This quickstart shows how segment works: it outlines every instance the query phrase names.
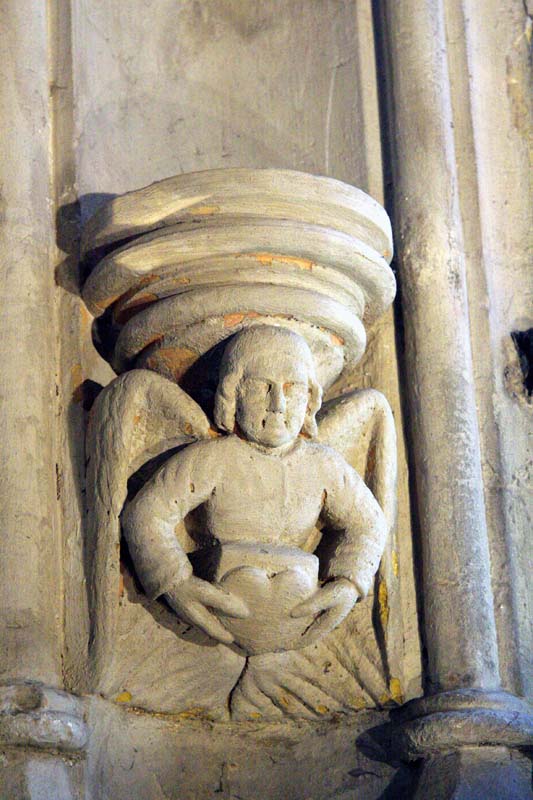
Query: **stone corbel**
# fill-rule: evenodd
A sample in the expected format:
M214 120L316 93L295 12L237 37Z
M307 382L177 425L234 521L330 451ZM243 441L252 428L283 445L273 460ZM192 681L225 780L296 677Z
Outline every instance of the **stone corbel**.
M371 604L363 601L370 590L396 514L396 441L392 414L385 398L374 390L351 391L322 405L322 395L359 360L366 346L366 327L390 305L395 293L389 220L381 207L365 193L334 180L282 170L228 169L178 176L107 202L86 225L82 246L89 273L82 292L88 308L96 316L109 359L119 377L103 390L92 409L88 443L89 552L93 553L92 662L94 688L112 695L116 681L118 546L121 527L147 602L163 597L180 618L224 646L218 668L234 652L222 681L230 681L232 717L243 719L279 714L283 683L293 681L294 710L280 712L315 717L349 706L373 705L388 692L386 669L354 668L349 695L336 698L335 680L313 665L308 676L289 654L311 646L334 631L351 612L371 615ZM127 479L149 460L161 456L168 460L127 503ZM198 531L186 528L186 518L198 508L205 515ZM199 564L198 558L216 559L216 566ZM170 458L172 447L190 444Z

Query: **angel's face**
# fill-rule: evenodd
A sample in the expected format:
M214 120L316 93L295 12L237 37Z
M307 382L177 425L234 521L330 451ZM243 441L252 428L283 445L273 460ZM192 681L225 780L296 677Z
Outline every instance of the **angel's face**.
M283 446L294 440L302 429L308 405L309 391L309 377L305 364L286 353L281 353L267 356L259 354L249 360L237 389L236 421L244 436L249 440L270 448Z

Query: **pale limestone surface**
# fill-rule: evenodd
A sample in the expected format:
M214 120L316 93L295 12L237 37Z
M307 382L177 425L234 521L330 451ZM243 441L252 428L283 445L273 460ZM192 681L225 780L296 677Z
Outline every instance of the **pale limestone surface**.
M292 332L269 326L256 326L236 335L227 347L222 362L215 406L215 420L231 435L192 446L170 458L128 506L123 517L123 527L135 568L150 599L163 595L184 621L189 621L223 643L234 643L249 656L308 647L340 624L356 601L368 593L385 545L388 525L382 511L357 473L330 448L296 438L303 426L316 431L314 417L321 401L311 354L305 342ZM198 531L198 545L216 547L214 585L193 576L191 565L173 531L193 509L202 509L205 528ZM322 566L322 578L330 581L321 588L318 582L319 559L312 554L317 545L319 520L337 530L337 542ZM383 455L388 492L394 495L395 451ZM236 423L240 434L231 433Z
M531 228L528 50L531 38L531 7L520 0L433 4L436 23L430 30L404 2L390 37L405 45L392 69L380 14L373 30L369 2L257 2L251 10L240 2L183 3L132 0L126 12L114 3L12 0L1 5L2 102L5 100L1 165L10 313L18 322L3 329L3 388L8 431L15 429L17 446L32 436L30 446L11 447L11 433L5 440L2 531L11 575L23 576L3 583L9 648L8 675L87 688L87 593L83 566L84 453L81 442L93 387L85 379L106 385L115 375L91 345L91 317L83 311L76 272L76 216L61 220L60 248L52 243L52 212L75 200L79 192L124 191L185 170L235 165L301 168L351 181L382 200L381 141L389 154L389 131L410 131L402 160L416 159L419 182L431 186L434 167L419 154L430 154L436 139L426 135L428 121L447 114L415 89L412 101L392 100L394 77L409 69L406 59L429 44L447 61L500 669L503 685L519 693L531 689L527 433L531 417L509 331L531 326L530 299L524 288L531 284L526 244ZM2 751L2 791L6 798L135 797L162 798L196 791L199 747L210 754L201 788L207 797L233 794L257 800L257 785L273 797L380 797L388 785L394 796L403 796L384 749L363 761L357 735L342 721L336 729L297 726L289 738L272 741L272 727L263 736L239 725L233 762L225 760L230 734L182 719L182 737L170 735L175 723L94 702L87 784L77 756L17 748ZM410 517L402 436L400 436L399 526L381 565L387 588L387 644L409 696L420 693L418 627L411 578ZM530 762L501 746L431 757L420 785L427 795L448 798L462 784L481 780L480 797L496 790L504 798L530 794ZM345 384L378 387L391 401L397 422L402 430L392 316L373 330L358 375ZM60 547L39 548L40 559L29 557L30 542L12 524L14 515L24 519L31 541L40 542L44 527L30 515L27 497L37 497L32 509L51 507L62 531L64 572L57 556ZM130 596L137 622L148 631L152 620L126 574L120 604ZM378 120L373 52L376 37L387 97ZM25 494L38 454L52 477L56 461L56 493L49 479ZM470 711L446 717L475 740L480 735L468 721ZM11 610L32 601L32 620L11 625ZM386 717L364 712L353 723L368 729ZM29 275L23 266L45 238L51 246L42 250ZM426 218L424 195L414 195L418 223ZM173 642L169 611L158 629ZM168 651L154 641L155 662L166 659ZM411 82L416 88L428 73L426 62ZM120 642L125 656L135 650L127 634ZM410 198L400 189L396 194L396 211ZM85 215L101 198L83 197ZM141 687L152 666L147 658L145 676L134 666ZM19 424L21 401L32 412ZM416 460L421 452L414 438L409 450ZM125 626L135 641L143 627ZM433 338L433 328L421 325L421 336ZM415 404L407 406L407 416L422 413ZM239 764L237 782L231 780L232 764ZM64 617L65 640L56 634ZM434 34L444 19L445 36ZM20 393L22 373L29 394ZM401 368L407 385L411 367Z
M372 604L362 603L339 632L339 641L348 640L344 657L335 652L335 639L322 646L322 638L340 624L357 600L368 594L396 515L396 441L392 416L386 400L376 391L351 392L326 405L317 431L315 416L321 405L323 380L331 384L358 356L335 332L335 320L323 316L324 297L313 288L313 271L328 262L333 276L342 271L357 301L351 306L365 342L363 326L390 301L393 277L376 247L391 251L387 220L369 197L337 182L284 171L227 170L174 178L103 205L84 237L87 251L112 234L116 248L95 267L83 293L98 314L111 302L120 310L147 276L154 275L142 305L113 320L119 334L115 352L132 322L143 333L148 313L159 320L159 337L165 344L165 360L147 362L142 351L121 364L133 369L103 390L90 416L88 492L93 548L93 662L95 687L132 705L161 711L186 712L192 707L217 717L227 704L236 718L317 717L384 702L400 688L389 682L390 668L378 642L384 620L372 623ZM213 376L218 375L213 420L225 436L184 449L172 456L126 507L121 519L134 571L149 598L141 601L156 620L165 609L150 602L163 595L181 619L233 649L218 648L217 660L203 659L190 679L195 654L216 643L192 633L179 649L168 636L160 667L150 658L150 680L142 638L126 653L120 648L122 611L116 608L118 517L126 496L126 478L151 456L168 451L172 420L177 414L174 446L179 443L179 430L190 438L206 438L209 422L203 411L175 387L165 403L165 386L173 384L140 367L145 365L188 388L204 405ZM131 261L121 260L121 241L135 230L143 238L143 224L161 229L154 240L173 237L158 267L141 248ZM291 310L289 293L270 286L273 258L277 260L281 290L298 262L300 292L310 300ZM183 336L187 331L189 297L197 297L198 343L183 365ZM214 309L204 302L200 278L222 254ZM190 377L213 343L210 326L222 319L215 342L226 345L222 359ZM211 234L189 250L192 272L184 295L180 262L192 232ZM261 270L241 258L257 249L256 234L265 219L270 223L271 239L262 243ZM297 237L275 237L288 214L301 227ZM337 447L362 471L383 510L349 464L327 446ZM317 347L329 335L339 353L330 365ZM251 278L253 315L239 293L244 276ZM191 221L174 229L177 204L191 209ZM207 583L196 553L194 577L187 554L197 549L211 578ZM335 234L344 225L351 233L342 252L336 247ZM249 240L232 235L246 214ZM167 273L165 294L156 289L162 267ZM274 298L271 316L260 305L265 295ZM172 301L175 311L162 318L157 308ZM166 674L183 674L173 692ZM319 435L323 445L296 438L300 432L307 437ZM210 214L194 213L198 195ZM312 554L322 538L320 561ZM304 649L304 660L289 651Z
M334 3L325 8L304 2L287 9L278 3L242 11L239 3L186 3L176 15L172 4L160 4L149 26L144 25L145 5L131 6L131 14L121 14L117 37L107 38L108 26L117 24L113 5L74 7L76 126L80 144L76 148L76 171L84 219L101 199L100 192L122 192L169 175L212 167L239 166L302 168L350 181L381 200L381 161L370 3ZM411 555L411 534L404 440L399 436L400 477L398 527L393 532L383 562L382 618L387 621L387 649L392 659L391 674L398 679L405 696L414 696L420 689L420 662ZM370 331L371 342L357 375L344 375L342 388L372 385L381 390L390 400L397 423L401 422L392 316L379 323L379 336ZM80 626L69 610L78 607L80 600L67 607L69 675L80 661ZM129 603L127 592L120 601L125 647L131 657L130 637L136 638L133 620L142 613L142 605ZM96 374L94 360L83 356L82 374L104 384ZM204 105L204 93L226 97L225 102ZM162 42L165 46L158 51L157 64L150 63L149 50ZM118 105L108 101L113 85L122 99ZM163 123L162 101L167 116L176 117L176 125ZM227 49L239 51L239 59L226 60ZM72 589L67 578L67 590L75 596L79 585L76 578ZM154 68L158 72L157 91L153 91ZM175 92L176 74L180 74L180 92ZM136 45L142 29L142 53ZM309 41L321 43L309 51ZM239 86L238 108L233 104ZM196 42L191 51L188 36ZM149 126L152 138L145 138ZM151 141L145 150L142 141Z

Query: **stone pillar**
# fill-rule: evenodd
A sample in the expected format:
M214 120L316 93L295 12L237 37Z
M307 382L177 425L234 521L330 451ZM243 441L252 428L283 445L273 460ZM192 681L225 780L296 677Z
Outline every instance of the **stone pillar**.
M74 798L74 772L60 754L77 752L85 740L82 706L76 699L62 692L62 619L61 538L57 515L55 439L55 337L54 318L55 288L53 263L54 229L51 196L51 173L47 6L33 0L7 0L0 13L0 39L2 138L0 149L0 172L2 179L0 242L0 293L2 308L2 345L0 353L0 393L2 409L0 507L0 633L2 656L0 663L0 746L5 749L0 768L0 798Z
M411 758L430 757L418 796L451 797L469 776L469 764L459 758L452 763L462 766L453 787L440 776L451 768L450 760L440 755L478 744L525 745L531 733L531 719L523 702L500 691L500 680L473 375L463 242L459 203L443 2L385 2L386 53L394 183L394 217L399 264L402 312L405 329L405 371L410 411L422 558L423 614L428 663L428 697L408 704L400 713L400 740L404 754ZM483 771L473 770L469 797L487 797L479 777Z

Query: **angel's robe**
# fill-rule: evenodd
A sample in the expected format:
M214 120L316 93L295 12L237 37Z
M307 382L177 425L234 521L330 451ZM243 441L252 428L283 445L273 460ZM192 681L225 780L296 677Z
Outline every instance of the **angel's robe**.
M191 564L176 535L176 526L194 509L202 505L205 513L206 536L223 544L238 541L284 545L307 550L320 521L337 533L333 552L328 559L326 578L346 577L353 582L362 597L367 594L382 555L387 535L387 525L381 508L357 472L332 448L299 437L289 449L266 451L234 435L224 437L191 445L170 458L127 506L122 515L123 529L138 576L149 598L156 598L192 574Z

